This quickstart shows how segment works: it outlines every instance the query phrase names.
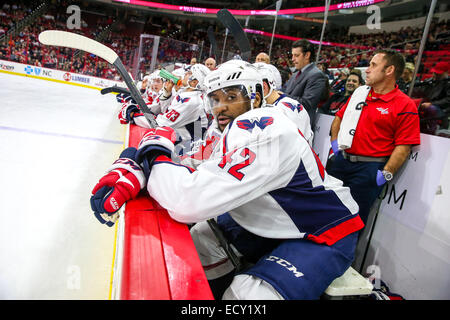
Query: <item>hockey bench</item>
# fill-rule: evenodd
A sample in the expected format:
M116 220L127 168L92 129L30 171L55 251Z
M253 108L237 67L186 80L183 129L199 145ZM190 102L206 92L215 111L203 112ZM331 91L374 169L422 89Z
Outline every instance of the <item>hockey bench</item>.
M323 299L332 300L350 299L354 299L362 296L366 296L371 294L373 287L369 280L368 280L351 267L349 267L343 275L335 279L327 288L322 296Z

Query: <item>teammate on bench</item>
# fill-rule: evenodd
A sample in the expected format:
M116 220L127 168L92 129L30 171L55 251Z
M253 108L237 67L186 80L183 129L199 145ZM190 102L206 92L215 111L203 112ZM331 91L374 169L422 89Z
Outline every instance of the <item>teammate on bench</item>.
M174 95L172 90L175 84L170 81L166 81L163 88L164 92L157 101L148 107L154 112L157 108L156 103L160 104L160 112L155 119L158 125L172 127L177 133L183 144L188 148L193 141L203 138L208 122L203 103L204 81L205 76L211 71L207 67L201 64L195 64L186 72L185 77L187 87L179 91ZM139 109L138 106L132 102L124 105L119 114L119 118L122 124L130 122L142 127L150 127L143 114Z
M353 261L358 232L363 226L356 203L352 198L348 188L342 186L342 182L328 175L313 150L293 122L275 108L263 108L262 79L255 67L250 64L240 65L224 63L206 77L207 98L219 127L224 133L210 157L194 170L172 161L171 156L174 150L174 131L167 127L150 130L143 138L135 154L128 148L124 152L128 159L117 160L116 165L129 163L129 171L122 165L120 175L111 171L95 187L91 203L95 214L113 214L110 203L115 203L115 209L133 197L142 185L142 177L149 193L175 220L185 223L197 223L190 231L216 299L318 299L331 282L345 272ZM233 266L205 220L216 218L225 236L237 251L253 265L236 274ZM226 287L224 295L217 284Z

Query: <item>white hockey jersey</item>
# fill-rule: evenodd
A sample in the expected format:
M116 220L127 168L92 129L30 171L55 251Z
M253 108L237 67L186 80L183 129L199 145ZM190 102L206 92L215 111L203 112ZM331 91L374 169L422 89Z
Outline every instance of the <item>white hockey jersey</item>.
M180 136L183 141L192 141L202 138L207 126L207 120L203 104L203 97L201 91L182 91L172 98L166 101L160 99L159 103L161 106L162 112L157 115L155 119L159 127L160 126L168 126L173 128ZM138 125L144 127L149 127L148 123L143 116L134 117L134 122ZM149 106L152 111L153 107Z
M216 121L212 120L207 130L206 131L202 140L198 140L192 143L191 150L184 155L180 157L181 162L182 164L190 167L195 168L210 157L222 134L218 126Z
M312 147L313 137L314 135L310 123L310 118L308 113L301 103L283 94L273 103L273 107L281 111L296 124L298 129L300 130L307 141ZM267 106L270 107L270 105Z
M306 238L313 241L330 245L349 234L359 230L364 226L358 214L358 206L351 196L348 188L343 186L341 181L327 174L319 159L294 123L283 114L272 108L253 109L241 115L227 126L209 159L200 164L196 170L174 162L169 158L161 156L155 160L148 182L148 192L162 206L167 209L172 218L183 223L191 223L206 220L228 212L236 222L249 231L262 237L288 239L293 238Z
M147 88L145 92L142 96L144 100L147 105L148 106L154 103L155 101L156 103L158 98L162 93L162 89L158 92L156 92L154 91L149 88Z

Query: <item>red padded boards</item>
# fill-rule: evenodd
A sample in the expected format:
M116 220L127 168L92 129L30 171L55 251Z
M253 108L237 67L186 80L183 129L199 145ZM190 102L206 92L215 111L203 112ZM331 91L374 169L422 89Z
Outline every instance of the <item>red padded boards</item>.
M214 300L212 294L188 229L186 225L174 221L162 207L146 193L142 191L138 198L128 202L125 209L124 246L120 298L126 300L137 300L141 299L150 300ZM142 136L146 133L147 129L130 124L129 146L137 147Z

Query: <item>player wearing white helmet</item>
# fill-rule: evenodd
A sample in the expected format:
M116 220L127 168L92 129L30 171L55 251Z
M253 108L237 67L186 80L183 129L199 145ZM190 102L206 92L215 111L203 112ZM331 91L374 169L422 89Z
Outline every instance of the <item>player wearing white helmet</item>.
M185 81L187 86L173 94L173 89L175 85L172 81L166 81L163 86L163 93L157 102L153 103L150 107L154 110L159 107L161 111L155 118L158 126L166 126L175 129L182 143L177 146L184 149L183 153L190 149L190 143L196 140L202 139L208 123L203 103L204 78L210 70L203 65L199 66L193 65L190 69L185 72ZM144 127L150 127L142 113L131 114L127 108L128 121L131 121L137 125Z
M222 134L210 157L194 170L172 161L174 135L171 127L152 130L143 138L133 159L143 168L144 183L135 178L134 188L138 190L144 184L150 195L176 220L183 223L196 223L191 229L191 234L210 285L216 298L235 299L317 299L334 279L342 275L352 262L357 239L357 232L364 226L358 214L358 206L351 196L348 188L343 186L341 181L327 175L319 159L294 123L281 112L273 108L263 108L262 80L254 65L235 66L224 64L207 76L205 80L207 99L211 106ZM206 221L215 217L225 237L245 260L250 263L249 267L236 274L233 266ZM100 212L108 212L110 194L101 186L109 179L102 179L94 190L92 207L97 216ZM119 207L136 193L134 189L114 207ZM131 172L136 172L136 168L130 168Z
M152 103L155 98L159 96L161 92L163 85L164 80L160 75L160 70L156 70L150 75L148 87L147 89L149 102Z
M159 69L150 74L149 76L144 77L144 82L146 77L147 77L147 87L145 92L143 95L144 100L151 111L155 114L157 114L161 112L159 105L159 97L162 95L163 79L159 74Z
M276 89L276 74L273 68L277 69L272 65L260 62L258 62L253 64L261 74L264 82L264 98L268 106L272 106L276 109L282 112L295 123L311 146L313 141L313 132L311 128L309 115L301 103L287 96Z
M219 65L217 69L219 76L209 79L205 89L209 91L223 83L229 83L227 84L237 83L239 88L242 92L246 92L246 96L249 100L251 110L258 91L260 97L263 95L262 86L258 72L251 64L242 60L233 59ZM227 111L213 115L214 120L210 123L202 141L199 141L191 146L191 151L182 157L182 163L191 167L195 168L201 163L209 158L216 144L219 140L226 125L233 119L235 115ZM205 108L209 113L213 114L214 102L210 99L204 99L205 104ZM234 73L237 68L245 68L247 69L243 76ZM245 82L245 89L241 84ZM230 78L236 78L235 81Z

